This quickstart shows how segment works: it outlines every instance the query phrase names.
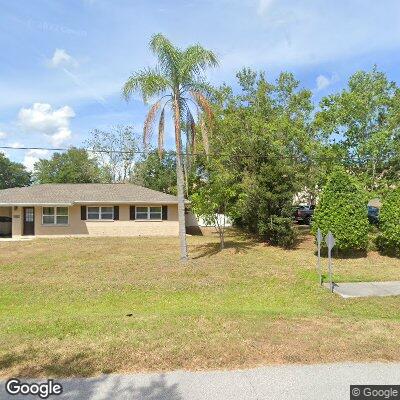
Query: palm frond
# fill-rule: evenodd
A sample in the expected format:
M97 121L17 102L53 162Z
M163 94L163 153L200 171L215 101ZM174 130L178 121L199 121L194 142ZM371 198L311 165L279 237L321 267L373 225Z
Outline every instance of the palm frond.
M160 100L155 103L152 106L149 111L147 115L144 123L143 134L143 143L145 148L147 148L152 132L155 118L159 109L161 104L161 100Z
M122 91L123 96L127 101L134 92L139 92L142 96L145 103L151 97L163 94L168 88L172 86L170 81L156 68L146 68L131 75L124 85Z
M181 53L165 36L159 33L152 36L149 44L150 48L155 55L158 59L161 69L171 78L177 75L177 68L179 61Z
M214 67L218 66L218 61L216 55L211 51L204 48L198 44L186 48L182 53L182 56L180 62L180 74L183 79L200 75L204 72L206 68L210 67Z
M206 123L203 117L201 117L200 120L200 125L201 133L203 144L204 150L208 158L209 152L209 141L208 132L207 128Z
M161 112L159 123L158 136L158 153L161 160L163 152L164 144L164 140L165 116L165 106L164 106Z
M206 98L202 93L194 91L191 91L191 94L196 102L200 107L206 114L210 121L212 119L213 113L212 109L210 104Z
M201 78L196 78L198 79L193 79L188 82L185 82L182 86L183 90L189 92L196 92L200 93L204 96L211 97L214 92L214 90L212 86L205 80Z

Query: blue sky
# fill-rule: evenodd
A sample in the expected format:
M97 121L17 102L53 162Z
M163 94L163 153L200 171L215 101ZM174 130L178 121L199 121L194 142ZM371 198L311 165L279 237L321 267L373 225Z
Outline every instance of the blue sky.
M370 69L375 62L393 80L400 82L400 0L335 0L187 0L63 0L0 0L0 145L65 147L82 144L91 129L104 128L117 124L130 124L140 131L147 108L138 96L128 104L120 97L121 86L131 72L155 62L147 47L152 34L161 32L181 47L198 42L216 52L220 60L220 67L208 74L212 84L235 83L235 73L244 66L265 71L269 79L274 79L281 70L292 71L304 86L313 90L315 104L321 97L345 87L348 76L360 69ZM24 162L30 169L37 157L48 157L50 153L33 151L7 150L7 154L11 159ZM172 131L166 143L172 145Z

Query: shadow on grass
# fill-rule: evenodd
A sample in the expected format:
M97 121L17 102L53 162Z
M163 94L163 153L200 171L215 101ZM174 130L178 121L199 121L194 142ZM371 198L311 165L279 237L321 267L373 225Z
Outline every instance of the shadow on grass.
M220 242L211 242L203 245L199 245L195 246L194 250L197 254L191 259L197 259L205 257L210 257L217 254L221 252ZM233 249L235 254L241 253L245 253L260 243L256 240L241 241L231 240L225 241L224 251L231 249Z
M78 353L70 357L64 358L53 356L50 360L43 363L35 362L35 358L34 354L13 356L8 354L4 356L0 359L0 369L6 370L12 367L16 367L16 372L14 372L14 376L22 378L29 378L41 376L61 377L64 376L76 376L85 377L94 375L98 371L98 367L93 360L87 355L83 353ZM103 371L107 373L112 371Z
M8 353L0 357L0 371L3 370L10 368L24 360L24 357L21 355L17 355L10 353Z
M366 250L358 250L338 251L337 249L333 249L332 253L332 257L335 259L343 259L341 260L350 259L354 259L367 258L368 256L368 251ZM321 257L325 259L329 258L328 257L328 253L327 248L322 248L321 251ZM317 251L315 248L314 255L316 256L318 255Z
M380 255L395 259L400 259L400 250L396 249L383 250L378 248L377 250Z
M306 225L295 225L297 236L293 247L289 248L289 250L307 249L308 248L312 249L313 247L314 239L310 232L310 226Z

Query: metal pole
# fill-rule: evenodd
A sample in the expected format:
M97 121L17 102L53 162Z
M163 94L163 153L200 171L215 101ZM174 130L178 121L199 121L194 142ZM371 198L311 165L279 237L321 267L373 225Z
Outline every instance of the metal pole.
M322 244L318 243L318 266L319 278L320 286L322 286L322 277L321 260L321 245Z
M331 249L328 250L329 268L329 273L330 289L333 294L333 285L332 268L332 264Z

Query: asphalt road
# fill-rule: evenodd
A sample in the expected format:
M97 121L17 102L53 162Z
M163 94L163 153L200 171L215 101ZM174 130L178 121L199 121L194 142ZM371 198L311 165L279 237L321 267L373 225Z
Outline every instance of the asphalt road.
M254 400L268 399L279 400L314 400L338 400L350 398L350 384L400 384L400 364L383 364L379 363L361 364L349 364L299 365L271 366L248 370L193 372L178 371L159 374L103 375L95 378L58 380L63 386L63 394L59 396L51 396L50 399L57 399L102 400L106 399L121 400ZM40 397L32 396L6 395L4 387L5 382L1 380L0 393L0 399L25 400Z

